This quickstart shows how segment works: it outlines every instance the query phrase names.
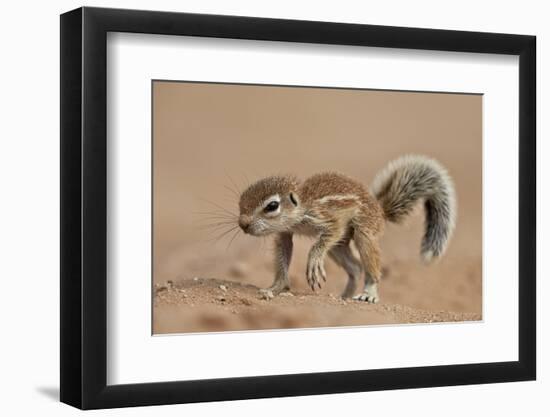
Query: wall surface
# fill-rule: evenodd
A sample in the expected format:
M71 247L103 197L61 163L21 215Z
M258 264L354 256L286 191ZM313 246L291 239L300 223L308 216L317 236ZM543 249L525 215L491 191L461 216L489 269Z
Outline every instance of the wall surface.
M0 102L2 118L2 146L0 168L3 196L0 212L1 276L4 282L0 314L3 333L0 359L2 400L0 407L3 415L21 415L34 412L63 416L77 414L76 410L58 402L59 276L59 20L59 13L81 6L80 2L65 0L54 2L9 2L3 8L2 37L2 98ZM540 163L550 156L548 145L543 143L543 101L550 93L547 81L540 76L548 69L550 29L547 24L545 3L534 1L469 1L446 3L435 1L352 2L287 1L256 2L251 0L153 1L89 1L86 5L95 6L258 16L390 25L530 34L538 36L538 62L539 214L550 210L549 192L541 186L550 176L550 166ZM303 411L324 415L339 413L439 416L492 415L547 415L550 408L543 394L550 390L550 364L542 352L549 351L550 331L545 321L550 309L543 301L550 292L550 284L543 278L550 273L550 262L542 257L550 247L550 220L539 215L539 309L539 361L537 382L308 397L101 411L96 415L213 415L223 413L228 416L297 414Z

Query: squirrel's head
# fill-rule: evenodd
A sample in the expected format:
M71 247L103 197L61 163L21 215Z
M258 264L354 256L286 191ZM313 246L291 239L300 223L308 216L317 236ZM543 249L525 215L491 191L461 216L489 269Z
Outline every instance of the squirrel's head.
M245 233L255 236L264 236L272 233L289 231L302 220L302 212L299 199L296 192L299 184L296 178L289 176L274 176L262 179L252 184L241 194L239 204L239 225Z

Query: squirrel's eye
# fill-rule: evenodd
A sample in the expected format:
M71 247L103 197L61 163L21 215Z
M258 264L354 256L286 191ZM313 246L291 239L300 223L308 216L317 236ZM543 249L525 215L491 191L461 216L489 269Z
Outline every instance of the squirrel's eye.
M266 206L264 209L265 212L272 212L278 209L279 207L279 202L275 201L273 201L266 205Z

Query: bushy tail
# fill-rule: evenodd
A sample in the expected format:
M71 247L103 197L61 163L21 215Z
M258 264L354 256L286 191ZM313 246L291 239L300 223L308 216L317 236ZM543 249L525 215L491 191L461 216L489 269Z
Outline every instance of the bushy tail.
M376 176L371 189L383 208L386 219L392 222L398 222L411 212L416 202L423 199L425 211L425 231L421 246L421 256L427 262L442 255L446 248L455 226L456 208L456 200L453 182L444 167L434 160L423 156L409 155L394 160Z

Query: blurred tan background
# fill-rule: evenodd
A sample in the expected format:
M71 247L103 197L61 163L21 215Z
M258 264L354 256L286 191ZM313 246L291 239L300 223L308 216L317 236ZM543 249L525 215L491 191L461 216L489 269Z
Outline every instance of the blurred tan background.
M228 247L232 233L216 241L223 228L214 232L205 225L217 222L207 213L227 210L236 214L238 198L231 189L244 189L248 183L267 175L292 172L302 178L324 170L337 170L357 178L368 185L380 169L392 159L407 153L424 154L437 159L448 169L455 182L458 200L457 228L446 256L435 265L425 266L418 260L423 223L422 207L403 225L388 225L382 242L384 274L381 286L382 304L432 311L482 314L482 287L481 266L482 242L482 96L475 95L213 84L155 81L153 85L153 185L154 234L153 279L156 289L153 327L155 332L171 332L350 324L370 323L367 312L342 315L343 307L318 305L315 310L301 311L312 306L267 304L241 305L238 290L235 301L223 291L197 293L192 285L193 279L207 286L214 284L202 280L211 278L260 287L269 286L273 278L270 238L260 239L239 234ZM307 251L312 241L298 237L290 272L293 292L308 296L304 273ZM346 282L345 273L327 260L328 282L320 295L340 294ZM256 318L263 312L270 318L264 322ZM288 320L297 316L309 317L304 321ZM283 321L272 320L279 313L286 317ZM180 287L179 293L170 293L171 286Z

